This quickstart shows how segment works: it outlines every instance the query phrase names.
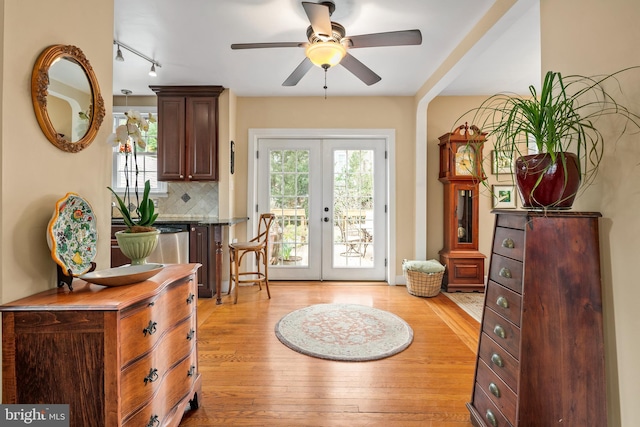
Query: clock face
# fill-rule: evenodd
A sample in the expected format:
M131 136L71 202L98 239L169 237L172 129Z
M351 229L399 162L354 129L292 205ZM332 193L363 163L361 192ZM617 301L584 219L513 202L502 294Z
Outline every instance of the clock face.
M455 155L455 171L456 175L462 175L466 176L473 175L475 171L475 154L471 148L467 146L460 146Z

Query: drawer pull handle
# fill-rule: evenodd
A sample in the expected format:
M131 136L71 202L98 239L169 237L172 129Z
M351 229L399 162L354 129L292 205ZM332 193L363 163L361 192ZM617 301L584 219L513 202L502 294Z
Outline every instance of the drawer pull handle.
M491 426L496 427L499 425L495 416L492 412L491 410L487 410L486 413L485 417L487 420L491 425Z
M190 329L190 330L187 335L186 339L189 341L193 339L195 332L195 330L194 329Z
M191 365L190 369L188 371L187 375L188 377L192 377L194 375L195 371L195 366L193 365Z
M503 339L507 338L506 337L506 334L505 329L499 324L495 326L493 330L494 334Z
M499 296L496 301L496 304L500 307L504 308L505 309L509 308L509 304L507 299L505 297L501 296Z
M191 304L194 300L195 295L192 293L191 292L186 300L186 303L189 304Z
M151 307L155 305L155 301L154 303L153 301L149 303L148 306Z
M495 397L500 398L500 391L498 387L495 383L490 383L488 388L489 388L490 393L494 395Z
M502 368L503 366L504 368L504 364L503 360L500 355L499 355L495 353L491 355L491 362L495 365Z
M154 415L152 416L151 416L149 421L146 427L152 427L159 426L160 424L159 418L158 415Z
M144 379L145 386L147 383L151 383L157 380L158 378L157 368L152 368L149 373Z
M500 269L499 274L500 277L511 279L512 277L511 271L508 268L504 267Z
M152 335L156 332L156 329L157 323L153 321L150 321L148 326L147 327L143 329L143 334L146 338L147 334Z
M513 249L514 247L514 241L510 238L505 238L502 242L502 247L510 249Z

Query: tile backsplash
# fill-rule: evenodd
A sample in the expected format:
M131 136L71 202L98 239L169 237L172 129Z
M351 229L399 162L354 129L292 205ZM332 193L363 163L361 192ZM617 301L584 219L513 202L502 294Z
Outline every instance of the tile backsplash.
M168 193L167 197L154 198L158 201L157 212L161 215L199 215L217 217L219 212L218 207L218 182L168 182Z
M219 212L218 205L218 182L168 182L168 193L166 197L151 197L156 203L156 211L161 215L169 215L202 216L217 217ZM113 209L112 216L116 217L120 216L119 210Z

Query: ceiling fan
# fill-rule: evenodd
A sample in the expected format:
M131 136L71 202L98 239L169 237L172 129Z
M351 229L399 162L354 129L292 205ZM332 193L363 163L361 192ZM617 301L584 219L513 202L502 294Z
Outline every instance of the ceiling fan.
M330 17L335 10L335 4L331 1L323 1L319 3L302 2L302 5L311 24L306 31L308 42L283 42L249 43L232 44L231 49L279 48L284 47L304 47L306 57L283 83L283 86L295 86L315 64L327 71L330 67L340 64L366 84L371 85L381 80L380 76L350 54L348 50L357 48L410 45L419 45L423 42L420 30L408 30L350 36L346 36L346 30L341 24L331 21Z

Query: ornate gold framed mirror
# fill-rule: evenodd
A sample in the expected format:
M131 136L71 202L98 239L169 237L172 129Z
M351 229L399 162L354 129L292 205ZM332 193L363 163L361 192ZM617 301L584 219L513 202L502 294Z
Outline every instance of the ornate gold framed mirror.
M63 151L75 153L87 147L94 139L105 116L105 109L97 79L89 62L80 48L70 45L51 45L42 52L35 63L32 75L31 90L34 110L39 124L44 134L51 143Z

